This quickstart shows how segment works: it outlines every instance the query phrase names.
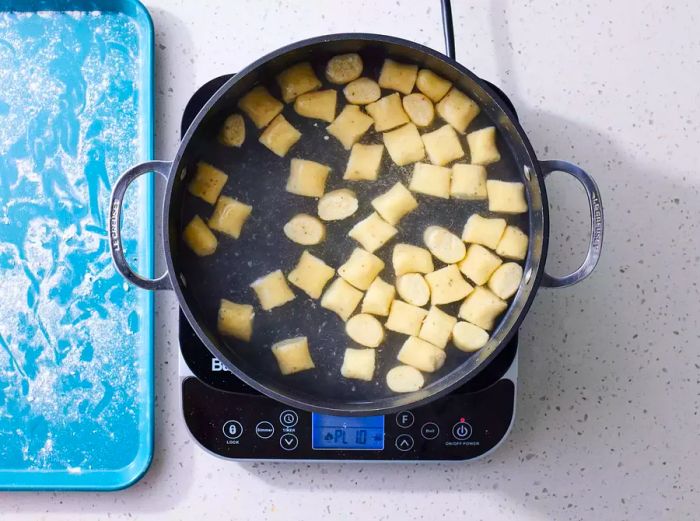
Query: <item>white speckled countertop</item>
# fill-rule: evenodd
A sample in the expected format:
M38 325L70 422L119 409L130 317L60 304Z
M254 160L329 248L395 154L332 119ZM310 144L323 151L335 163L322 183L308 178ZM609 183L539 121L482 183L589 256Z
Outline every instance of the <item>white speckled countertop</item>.
M0 493L0 519L83 519L253 519L257 520L364 519L576 520L697 519L700 508L699 321L700 215L700 31L700 3L642 1L533 2L490 1L453 3L459 60L478 74L500 85L512 98L539 157L573 160L595 175L602 191L607 224L603 259L593 277L572 289L541 290L521 332L520 381L516 423L508 440L486 460L471 464L402 466L347 464L239 464L223 461L204 452L190 438L181 419L178 397L176 299L168 293L158 297L156 454L151 470L135 487L116 493ZM147 2L156 25L158 158L172 158L178 144L180 115L190 94L208 78L237 70L266 52L299 39L330 32L359 31L392 34L443 50L438 0L305 2L152 0ZM561 273L575 266L585 250L587 209L583 195L574 182L562 176L548 180L553 224L549 269Z

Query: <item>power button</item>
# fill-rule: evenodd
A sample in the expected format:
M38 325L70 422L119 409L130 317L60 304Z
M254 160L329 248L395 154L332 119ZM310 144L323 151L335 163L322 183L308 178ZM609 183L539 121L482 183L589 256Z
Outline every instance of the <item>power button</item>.
M461 420L455 424L452 429L452 434L455 439L460 441L467 440L472 434L472 426L463 419L459 419Z

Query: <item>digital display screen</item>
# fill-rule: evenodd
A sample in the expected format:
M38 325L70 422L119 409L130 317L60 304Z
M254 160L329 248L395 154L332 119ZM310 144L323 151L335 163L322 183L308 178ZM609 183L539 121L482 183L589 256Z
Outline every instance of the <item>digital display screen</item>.
M316 450L332 449L337 450L384 450L384 416L358 417L341 417L312 413L312 448Z

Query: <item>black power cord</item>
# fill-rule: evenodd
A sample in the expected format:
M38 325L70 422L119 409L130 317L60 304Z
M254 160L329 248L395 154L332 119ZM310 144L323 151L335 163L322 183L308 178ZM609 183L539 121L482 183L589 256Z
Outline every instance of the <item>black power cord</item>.
M446 51L446 55L456 61L455 41L454 36L454 29L452 17L451 2L450 0L441 0L442 14L443 27Z

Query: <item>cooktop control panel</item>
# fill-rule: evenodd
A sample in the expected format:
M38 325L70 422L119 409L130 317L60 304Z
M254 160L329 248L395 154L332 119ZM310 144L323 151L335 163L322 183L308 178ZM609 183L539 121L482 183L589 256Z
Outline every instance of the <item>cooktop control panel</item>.
M495 447L508 431L512 417L515 390L512 380L502 379L486 389L475 393L452 394L429 405L387 416L343 417L314 414L288 407L261 395L238 394L211 388L194 376L183 379L183 411L188 428L197 441L209 450L223 457L237 459L368 460L462 460L475 458Z

